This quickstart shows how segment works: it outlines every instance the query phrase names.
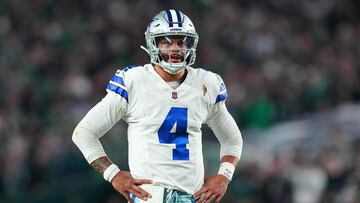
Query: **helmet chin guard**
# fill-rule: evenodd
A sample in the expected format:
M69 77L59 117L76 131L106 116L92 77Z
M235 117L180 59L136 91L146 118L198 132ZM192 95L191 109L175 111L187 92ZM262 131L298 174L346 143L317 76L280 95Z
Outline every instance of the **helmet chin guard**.
M152 63L161 67L167 72L171 74L175 74L178 73L186 67L191 65L195 63L196 55L196 49L199 38L194 26L190 19L185 15L181 12L176 10L171 9L162 11L155 16L153 18L146 29L145 34L146 48L142 46L140 47L143 49L149 54L151 63ZM158 46L158 40L165 37L174 37L181 38L186 46L180 49L182 53L183 59L181 62L171 62L169 57L164 57L164 51L172 51L169 49L160 49ZM167 60L163 59L167 58Z
M186 65L185 61L180 63L173 63L165 62L164 60L162 61L158 64L155 64L163 68L164 70L165 71L169 73L170 74L176 74L180 72L184 69L185 69Z

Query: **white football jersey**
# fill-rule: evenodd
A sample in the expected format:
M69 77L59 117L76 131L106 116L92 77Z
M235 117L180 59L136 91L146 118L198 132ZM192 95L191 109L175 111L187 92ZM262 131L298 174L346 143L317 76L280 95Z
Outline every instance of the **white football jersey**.
M187 66L187 76L180 86L174 90L157 74L151 64L135 67L129 67L123 70L118 70L109 83L107 87L107 92L114 92L119 95L127 101L126 111L122 119L128 123L129 163L129 167L132 175L136 178L144 178L153 180L154 184L157 184L176 189L179 189L191 194L200 189L203 183L204 175L204 171L202 149L202 138L201 125L205 123L215 105L226 100L227 94L225 86L220 76L214 73L201 69L195 69Z

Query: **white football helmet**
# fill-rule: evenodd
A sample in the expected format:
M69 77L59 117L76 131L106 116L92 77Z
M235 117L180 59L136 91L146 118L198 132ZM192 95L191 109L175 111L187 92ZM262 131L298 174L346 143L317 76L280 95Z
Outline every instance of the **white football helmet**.
M155 16L153 18L149 24L145 32L145 37L147 48L141 46L142 50L143 49L149 54L151 63L155 64L163 68L167 72L171 74L175 74L179 72L187 66L194 64L196 57L196 49L199 37L191 20L185 15L181 11L171 9L162 11ZM176 50L182 52L182 58L181 62L174 63L169 60L170 55L165 57L164 52L174 51L174 49L158 48L159 40L166 38L168 40L172 37L181 38L184 46Z

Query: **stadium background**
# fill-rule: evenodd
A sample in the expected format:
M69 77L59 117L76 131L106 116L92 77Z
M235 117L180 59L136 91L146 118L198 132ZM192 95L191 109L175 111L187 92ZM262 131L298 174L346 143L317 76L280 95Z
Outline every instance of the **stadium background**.
M164 0L79 0L75 1L35 0L0 0L0 202L59 203L111 203L124 201L87 163L71 141L71 134L76 124L93 105L105 95L105 86L116 69L131 65L147 63L146 54L138 46L145 44L143 33L151 17L164 8L180 9L192 19L200 36L196 65L221 74L227 86L229 95L228 107L241 129L245 143L243 158L222 202L263 203L312 203L318 202L353 203L360 202L360 112L358 103L360 98L360 25L360 2L355 0L225 0L168 1ZM121 122L102 139L110 157L123 169L127 169L127 162L125 125ZM204 126L204 154L207 174L212 174L217 171L218 163L217 142L209 130Z

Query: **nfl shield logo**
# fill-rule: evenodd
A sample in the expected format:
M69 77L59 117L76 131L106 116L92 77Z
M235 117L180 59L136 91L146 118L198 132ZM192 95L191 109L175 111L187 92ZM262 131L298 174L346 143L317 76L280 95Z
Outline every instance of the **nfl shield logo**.
M172 92L172 99L177 99L178 97L177 92Z

